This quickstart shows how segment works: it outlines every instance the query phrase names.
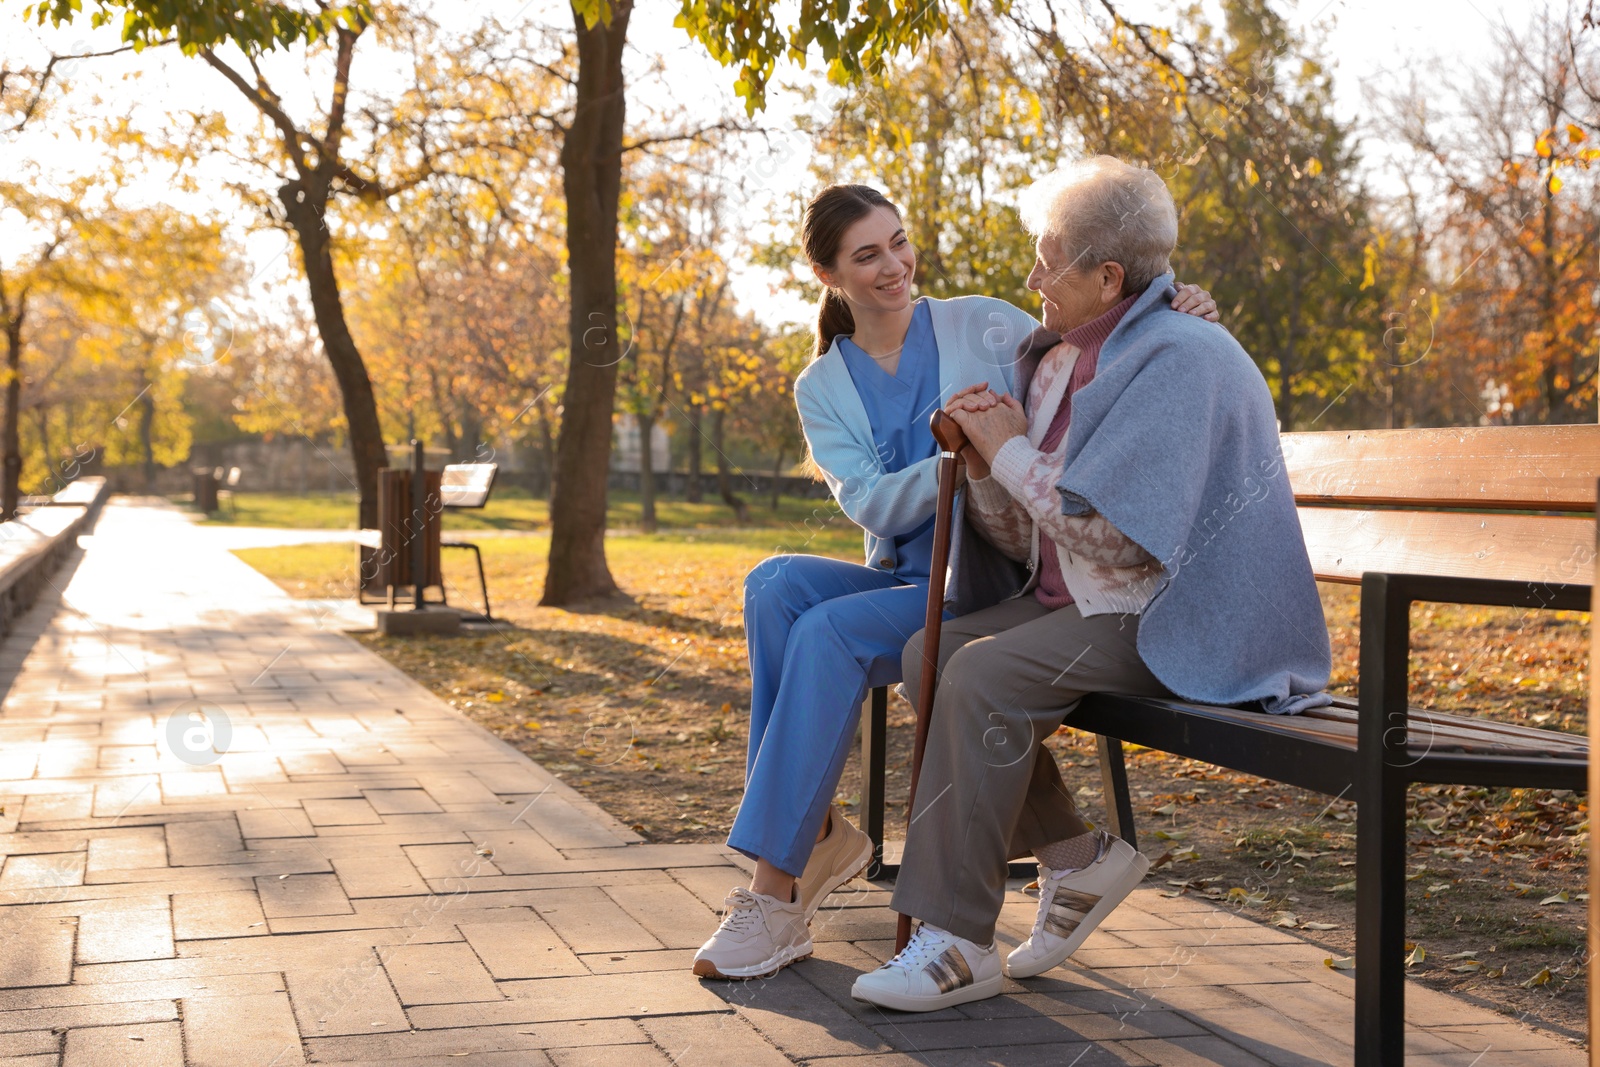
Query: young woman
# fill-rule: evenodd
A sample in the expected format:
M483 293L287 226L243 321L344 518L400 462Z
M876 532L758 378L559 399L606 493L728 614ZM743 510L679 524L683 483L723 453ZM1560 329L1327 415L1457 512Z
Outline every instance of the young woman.
M902 648L925 621L937 487L937 446L928 427L930 415L959 393L986 389L1009 394L1013 353L1038 325L1032 316L995 297L911 298L916 257L896 208L880 192L861 184L825 188L808 204L801 229L804 252L825 289L818 316L814 359L795 382L795 397L809 450L843 513L864 530L865 565L809 555L782 555L765 560L746 578L744 614L752 677L752 705L745 794L728 843L756 862L751 886L730 891L722 924L694 957L694 974L715 978L762 978L812 953L809 921L825 896L865 870L871 859L871 840L832 808L832 800L868 688L900 681ZM1204 291L1185 285L1174 299L1176 309L1215 319L1215 305Z

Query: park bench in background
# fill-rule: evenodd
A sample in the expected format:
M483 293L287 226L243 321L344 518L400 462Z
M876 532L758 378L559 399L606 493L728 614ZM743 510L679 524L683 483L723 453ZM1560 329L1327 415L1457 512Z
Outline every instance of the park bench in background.
M451 464L443 468L441 482L442 506L446 509L480 509L486 506L496 478L497 464L491 463ZM484 607L482 615L470 616L474 621L493 622L481 553L478 545L458 539L441 540L441 547L471 550L475 557Z
M1596 480L1600 475L1600 425L1306 433L1284 435L1284 453L1314 571L1321 580L1361 585L1359 699L1298 716L1271 716L1252 710L1100 694L1084 699L1066 725L1097 735L1110 829L1137 845L1121 747L1123 741L1357 801L1356 1062L1371 1066L1403 1063L1406 788L1411 782L1586 790L1588 745L1582 736L1408 708L1409 608L1416 601L1588 611L1594 571ZM862 725L863 826L881 846L885 691L877 690Z
M17 619L30 607L65 558L76 547L78 536L91 530L108 493L106 479L96 476L78 478L30 512L0 525L0 635L9 632Z
M414 471L393 468L379 471L378 545L358 545L360 584L358 598L361 603L384 601L391 607L416 600L412 533L415 523L412 505ZM484 607L482 615L465 615L469 620L492 621L481 552L477 544L442 537L442 512L446 509L482 508L486 505L495 480L497 464L448 464L440 471L425 471L427 506L420 509L423 520L425 587L440 589L440 603L449 603L442 578L441 549L448 548L470 549L476 558Z

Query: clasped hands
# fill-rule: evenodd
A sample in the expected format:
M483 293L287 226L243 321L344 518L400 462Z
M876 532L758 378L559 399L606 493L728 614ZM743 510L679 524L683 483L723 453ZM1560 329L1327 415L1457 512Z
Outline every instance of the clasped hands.
M989 477L990 462L1003 445L1013 437L1027 435L1027 420L1021 403L1010 395L993 393L986 381L961 389L953 395L944 410L961 428L969 442L962 452L971 479Z

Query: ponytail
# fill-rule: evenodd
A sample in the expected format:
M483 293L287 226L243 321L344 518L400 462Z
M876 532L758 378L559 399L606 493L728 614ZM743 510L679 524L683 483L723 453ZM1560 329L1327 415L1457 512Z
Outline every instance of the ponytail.
M802 224L802 244L805 255L812 264L831 269L838 256L844 231L853 223L875 210L886 209L899 215L898 209L879 191L866 185L846 184L829 186L816 195L807 205ZM854 319L847 303L838 291L828 287L824 292L819 304L813 360L826 353L837 336L852 334L855 329Z
M828 286L824 291L819 304L813 360L819 358L829 350L837 336L853 334L855 327L853 315L847 303L837 291Z

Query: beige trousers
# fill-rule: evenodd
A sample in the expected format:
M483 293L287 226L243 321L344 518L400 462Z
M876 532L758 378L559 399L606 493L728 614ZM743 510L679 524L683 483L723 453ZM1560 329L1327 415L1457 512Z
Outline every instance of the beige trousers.
M893 902L894 909L984 945L991 941L1004 895L1007 862L1043 845L1088 832L1051 753L1042 746L1086 693L1169 694L1140 659L1136 647L1138 615L1082 616L1074 605L1052 611L1028 595L944 623L938 656L939 678L925 756ZM916 633L902 656L906 691L916 697L923 668L923 632Z

